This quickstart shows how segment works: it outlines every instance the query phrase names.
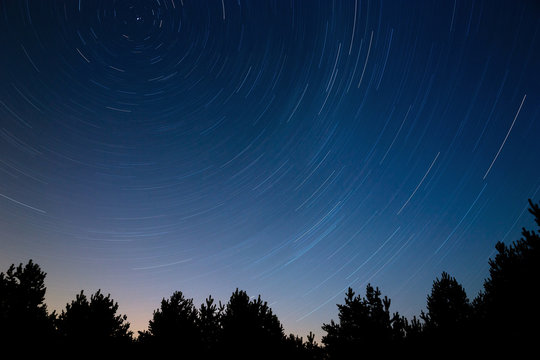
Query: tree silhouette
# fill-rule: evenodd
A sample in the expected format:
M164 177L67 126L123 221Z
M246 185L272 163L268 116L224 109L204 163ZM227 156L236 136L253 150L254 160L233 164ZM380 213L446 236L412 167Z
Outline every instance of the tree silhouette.
M9 268L6 273L0 273L0 339L6 343L17 342L41 342L50 341L53 335L53 324L52 320L55 316L54 312L51 316L48 315L46 305L44 301L46 290L44 283L46 275L38 265L30 261L23 267L22 263L16 267L13 263Z
M307 340L304 344L305 354L306 354L304 358L313 360L316 359L322 359L324 354L323 350L315 340L315 334L313 334L310 330L310 332L307 336Z
M185 298L181 291L175 291L168 300L162 299L160 308L154 311L152 319L149 322L149 327L147 332L140 332L139 337L141 341L160 349L162 351L170 351L171 347L175 347L185 353L191 353L200 347L201 337L197 322L197 310L193 304L193 300Z
M58 318L57 325L58 330L63 339L66 344L103 344L112 345L129 343L132 336L132 332L128 330L130 325L127 321L126 315L117 315L118 305L110 297L110 295L104 296L99 289L95 294L91 294L90 302L82 290L70 304L69 302Z
M324 354L324 350L315 342L315 336L311 331L307 336L307 341L304 342L302 337L297 336L291 333L285 340L284 352L285 358L288 358L298 360L308 360L323 359Z
M441 342L448 343L451 341L461 343L465 342L468 337L468 330L470 325L471 307L464 288L458 283L456 279L444 271L439 279L434 280L431 292L427 297L427 314L422 311L421 316L425 323L424 329L428 340L435 346L439 346Z
M391 319L389 309L391 301L387 297L381 298L381 291L368 284L366 288L366 297L355 296L353 289L349 288L345 298L345 305L338 304L339 316L339 324L331 320L330 324L323 324L322 328L327 334L321 338L330 359L340 359L345 358L352 354L364 353L389 352L400 342L406 331L406 321L396 313Z
M209 296L201 306L198 314L197 323L200 331L202 347L208 356L216 354L219 345L219 341L222 335L221 322L221 318L224 311L224 306L220 303L218 307L214 302L213 296Z
M255 300L250 300L246 292L236 289L226 306L221 320L223 332L222 339L225 353L229 356L240 358L272 358L279 355L282 350L283 343L285 338L283 328L277 317L268 306L267 303L262 301L260 296Z
M284 351L293 358L298 359L305 359L304 348L304 343L302 337L292 334L288 334L290 335L286 337L284 345Z
M88 298L82 290L58 317L55 313L49 315L44 301L46 289L44 282L46 274L31 259L27 264L11 265L5 273L0 273L0 345L4 347L24 344L19 350L36 349L47 351L43 345L52 344L47 349L63 350L121 349L121 357L154 357L161 352L167 355L173 351L186 358L283 359L345 359L371 355L386 356L413 350L435 350L438 355L443 348L447 355L458 350L481 351L484 356L500 350L532 349L540 335L540 311L535 302L539 290L540 264L540 237L537 232L523 229L521 239L509 245L499 242L495 246L497 254L489 262L489 276L484 282L484 288L471 305L462 286L446 272L436 279L427 298L426 312L420 312L423 323L414 316L411 322L398 313L390 314L390 298L381 296L381 290L368 284L364 298L356 294L350 287L346 293L345 304L337 304L339 321L321 325L326 334L322 337L323 348L317 345L311 331L306 340L293 334L285 337L280 321L260 295L255 299L250 299L246 292L236 289L226 305L216 304L210 295L198 309L179 291L174 292L170 298L162 300L160 308L155 310L147 331L140 332L137 343L131 343L132 335L126 315L118 315L118 304L99 290ZM534 215L536 224L540 227L540 207L529 199L530 213ZM485 349L482 344L497 344L493 349ZM125 348L110 345L131 345ZM59 342L63 347L55 347Z
M539 280L540 276L540 236L534 231L530 231L522 228L522 238L508 246L501 242L497 243L495 247L497 253L494 259L489 259L489 276L484 283L484 289L474 301L475 308L480 329L490 341L495 341L506 344L532 346L539 338L540 309L536 304L540 290ZM535 218L536 223L540 228L540 207L529 199L529 211Z

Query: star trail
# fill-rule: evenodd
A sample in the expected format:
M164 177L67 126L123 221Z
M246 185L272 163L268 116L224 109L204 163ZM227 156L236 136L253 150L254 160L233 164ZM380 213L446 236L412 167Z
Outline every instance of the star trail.
M287 333L322 335L321 324L334 318L348 286L361 294L370 282L393 300L391 309L409 317L420 314L433 281L444 270L457 278L472 299L481 290L496 241L513 242L532 221L527 212L527 199L540 200L540 7L536 1L307 1L185 0L67 1L5 0L0 2L0 260L2 268L33 258L47 274L47 303L50 309L62 309L81 289L111 293L135 330L144 330L161 299L180 289L198 305L209 295L225 302L237 287L254 296L261 294L281 320Z

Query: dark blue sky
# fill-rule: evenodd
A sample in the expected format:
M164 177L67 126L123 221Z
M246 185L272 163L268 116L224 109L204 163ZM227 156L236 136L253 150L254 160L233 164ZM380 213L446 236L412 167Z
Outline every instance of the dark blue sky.
M540 33L540 6L534 1L206 1L171 0L125 1L0 1L0 264L3 272L11 264L34 259L47 273L47 301L51 309L60 309L81 290L110 292L137 331L145 328L153 310L176 289L200 304L208 294L225 302L236 287L266 299L290 333L323 335L320 326L334 318L348 286L362 293L369 281L393 300L391 309L410 317L419 314L434 279L444 270L459 279L472 299L481 288L496 241L518 240L521 227L534 224L527 211L527 199L540 200Z

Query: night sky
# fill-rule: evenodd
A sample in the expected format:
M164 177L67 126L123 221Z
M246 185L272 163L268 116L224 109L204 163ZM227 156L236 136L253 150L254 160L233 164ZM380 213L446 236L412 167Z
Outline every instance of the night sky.
M171 0L124 1L56 0L0 0L0 271L31 258L46 272L48 310L61 309L83 288L88 293L101 289L119 303L135 331L146 329L153 310L177 289L200 305L209 294L225 303L237 287L268 302L289 333L322 335L321 324L335 318L348 286L363 294L369 282L393 299L391 309L410 318L421 313L434 279L446 270L464 286L470 298L474 298L488 275L488 261L498 240L509 243L520 238L521 227L534 227L526 199L540 200L540 7L536 1L263 1L227 0L205 1Z

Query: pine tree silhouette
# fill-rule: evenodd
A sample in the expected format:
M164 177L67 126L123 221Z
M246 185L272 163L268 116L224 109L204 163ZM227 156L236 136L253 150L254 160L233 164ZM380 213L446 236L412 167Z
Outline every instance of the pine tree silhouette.
M283 328L277 317L268 306L267 302L263 302L260 296L256 299L250 301L249 297L245 291L235 290L226 306L222 317L223 345L223 349L226 355L236 358L274 358L282 352L283 344L285 338Z
M82 290L72 302L67 304L66 307L59 316L57 322L57 328L61 337L66 345L80 346L91 344L97 346L125 345L130 343L132 339L132 333L129 329L130 324L127 321L126 315L117 315L118 308L118 304L111 299L109 294L105 297L99 289L96 293L92 294L89 300Z
M303 338L293 334L291 334L285 339L284 352L283 357L287 359L304 360L312 360L323 359L324 355L324 351L315 341L315 336L311 331L307 336L307 340L303 342Z
M160 353L168 353L173 350L186 355L191 355L201 350L201 333L198 324L198 313L193 303L193 299L186 299L181 291L175 291L168 300L162 299L160 308L154 311L153 316L149 323L148 332L140 332L139 339L149 347Z
M23 267L22 263L16 267L13 263L5 274L0 272L0 342L5 345L9 344L12 346L17 343L49 343L53 341L54 333L53 321L55 313L49 316L47 312L47 307L44 301L46 290L44 282L46 275L38 265L30 261Z
M470 330L470 321L472 309L464 289L455 278L450 276L447 272L443 272L440 279L438 278L434 281L431 292L427 297L427 314L422 311L421 316L425 323L424 330L426 337L424 341L428 342L433 347L438 347L447 345L451 343L460 347L465 346L468 341Z
M322 328L327 334L321 338L329 359L346 359L352 354L390 354L401 341L406 330L399 328L406 325L403 318L396 313L391 319L389 309L391 301L388 297L381 298L381 291L367 284L365 297L356 296L353 290L349 287L345 299L345 305L338 304L339 315L339 323L332 321L328 324L323 324Z
M508 246L501 242L497 243L495 247L497 252L494 259L489 260L489 276L485 281L483 290L474 301L479 332L483 334L483 340L511 347L519 348L536 346L536 342L540 337L540 309L536 304L540 290L540 237L537 232L527 230L523 227L522 232L523 237ZM534 216L536 224L540 227L540 207L529 199L529 212Z
M224 306L219 302L219 306L215 304L212 296L209 296L201 306L199 310L197 322L201 336L201 342L204 353L209 357L215 357L218 353L219 342L222 336L221 320L224 310Z
M44 282L46 274L31 259L27 264L11 265L5 273L0 273L0 344L5 348L23 344L38 345L18 348L45 351L45 344L51 345L49 349L92 352L119 349L123 352L105 353L110 357L149 358L172 353L184 358L283 359L347 359L373 355L384 356L415 351L436 351L430 355L437 356L463 350L482 350L484 355L499 351L533 349L540 334L540 310L536 305L536 297L540 290L540 237L537 232L523 229L521 239L509 245L499 242L494 246L497 252L494 258L489 260L489 276L484 283L484 287L471 306L464 289L455 278L445 272L433 282L431 293L427 296L426 313L421 313L422 322L414 316L411 322L397 312L390 316L390 298L381 296L381 290L368 284L364 298L356 294L350 287L346 293L344 304L338 304L339 320L322 326L326 333L321 340L325 347L318 346L311 331L305 343L301 337L291 334L286 338L280 321L260 295L255 299L250 299L246 292L236 289L226 305L216 304L210 295L198 309L179 291L174 292L170 298L162 300L161 307L154 312L147 331L139 332L138 342L133 343L126 315L118 315L118 304L99 290L88 298L82 290L58 317L55 313L49 315L44 301L46 289ZM531 214L540 228L540 206L529 200ZM490 351L483 344L496 344Z

